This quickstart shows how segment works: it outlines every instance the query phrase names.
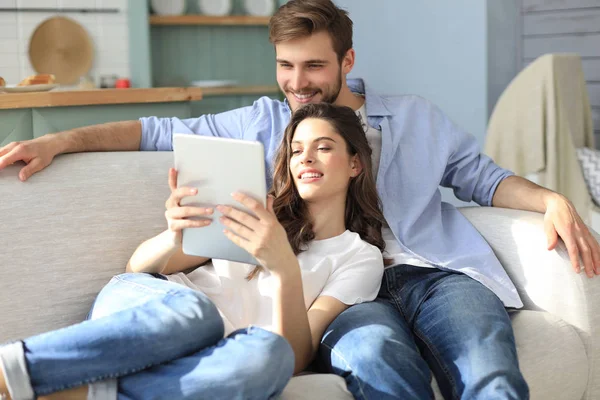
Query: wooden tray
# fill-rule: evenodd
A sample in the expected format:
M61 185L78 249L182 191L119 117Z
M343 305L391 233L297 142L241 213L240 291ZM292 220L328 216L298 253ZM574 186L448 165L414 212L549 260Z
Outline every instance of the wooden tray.
M92 42L86 30L74 20L61 16L55 16L46 20L37 27L31 37L29 45L29 59L35 71L40 74L45 73L54 74L58 84L76 84L82 76L86 75L92 67L94 56L94 50Z

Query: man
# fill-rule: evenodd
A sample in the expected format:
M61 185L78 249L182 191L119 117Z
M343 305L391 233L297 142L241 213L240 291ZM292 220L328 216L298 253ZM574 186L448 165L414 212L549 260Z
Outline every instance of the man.
M322 341L319 362L325 369L342 375L356 398L382 399L386 398L419 399L432 398L430 379L433 371L445 398L529 398L528 388L519 370L512 328L505 307L520 308L522 304L515 288L483 238L453 206L441 202L438 185L453 187L458 198L484 205L537 211L545 214L548 249L554 249L560 236L565 242L575 271L584 270L589 277L600 274L600 247L567 199L500 168L479 152L475 139L458 128L435 106L416 96L382 97L371 91L361 80L347 81L346 77L354 65L355 53L352 47L352 21L329 0L291 0L271 18L270 39L275 46L277 61L277 81L286 98L285 102L262 98L249 107L187 120L148 118L76 129L6 146L0 150L0 169L20 160L28 164L18 173L21 181L50 164L55 155L68 152L118 150L172 150L172 133L179 132L257 140L264 144L269 168L291 113L303 104L324 101L352 107L364 120L366 134L373 149L374 170L387 224L383 231L389 256L395 262L386 270L380 294L376 301L353 306L342 314L331 324Z

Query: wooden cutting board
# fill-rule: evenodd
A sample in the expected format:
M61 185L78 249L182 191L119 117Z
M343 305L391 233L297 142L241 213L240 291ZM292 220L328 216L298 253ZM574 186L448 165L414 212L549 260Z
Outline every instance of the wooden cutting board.
M40 74L44 73L55 74L56 82L62 84L77 84L80 77L85 76L92 67L94 56L94 50L92 41L87 32L80 24L69 18L61 16L54 16L41 23L32 34L29 45L29 59L35 71Z

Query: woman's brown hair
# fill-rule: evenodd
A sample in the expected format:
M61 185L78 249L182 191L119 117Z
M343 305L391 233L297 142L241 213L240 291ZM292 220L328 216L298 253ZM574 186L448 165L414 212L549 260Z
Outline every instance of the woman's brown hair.
M322 31L327 31L331 38L334 50L338 57L338 61L342 61L347 52L353 47L353 23L345 10L339 8L330 0L290 0L279 8L275 14L271 17L269 25L269 41L275 45L279 43L299 38L303 38Z
M269 192L274 198L273 208L277 218L287 233L288 239L295 254L305 251L308 244L315 236L307 205L300 196L290 170L290 162L292 155L292 141L298 125L306 119L315 118L327 121L344 140L350 156L357 156L362 167L360 174L350 180L347 192L345 211L345 225L347 229L358 234L365 241L377 247L382 251L385 249L385 242L382 237L381 231L384 219L372 171L371 156L372 152L365 135L360 119L351 108L327 103L305 105L293 113L291 120L286 129L276 157L273 176L273 184ZM251 272L247 279L252 279L261 268L257 267Z

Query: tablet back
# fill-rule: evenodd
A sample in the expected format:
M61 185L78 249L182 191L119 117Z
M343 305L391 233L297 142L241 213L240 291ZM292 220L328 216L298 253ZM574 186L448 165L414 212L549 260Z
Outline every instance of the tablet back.
M232 199L231 193L240 192L248 195L266 205L266 185L264 151L262 143L241 140L175 133L173 136L174 164L178 172L177 186L198 187L198 195L185 197L180 205L194 205L202 207L214 207L219 204L232 206L248 212L243 206ZM200 228L187 228L183 230L182 248L185 254L221 259L253 264L258 264L255 258L243 249L232 242L222 233L225 228L218 219L222 215L215 209L212 217L213 221L209 226Z

